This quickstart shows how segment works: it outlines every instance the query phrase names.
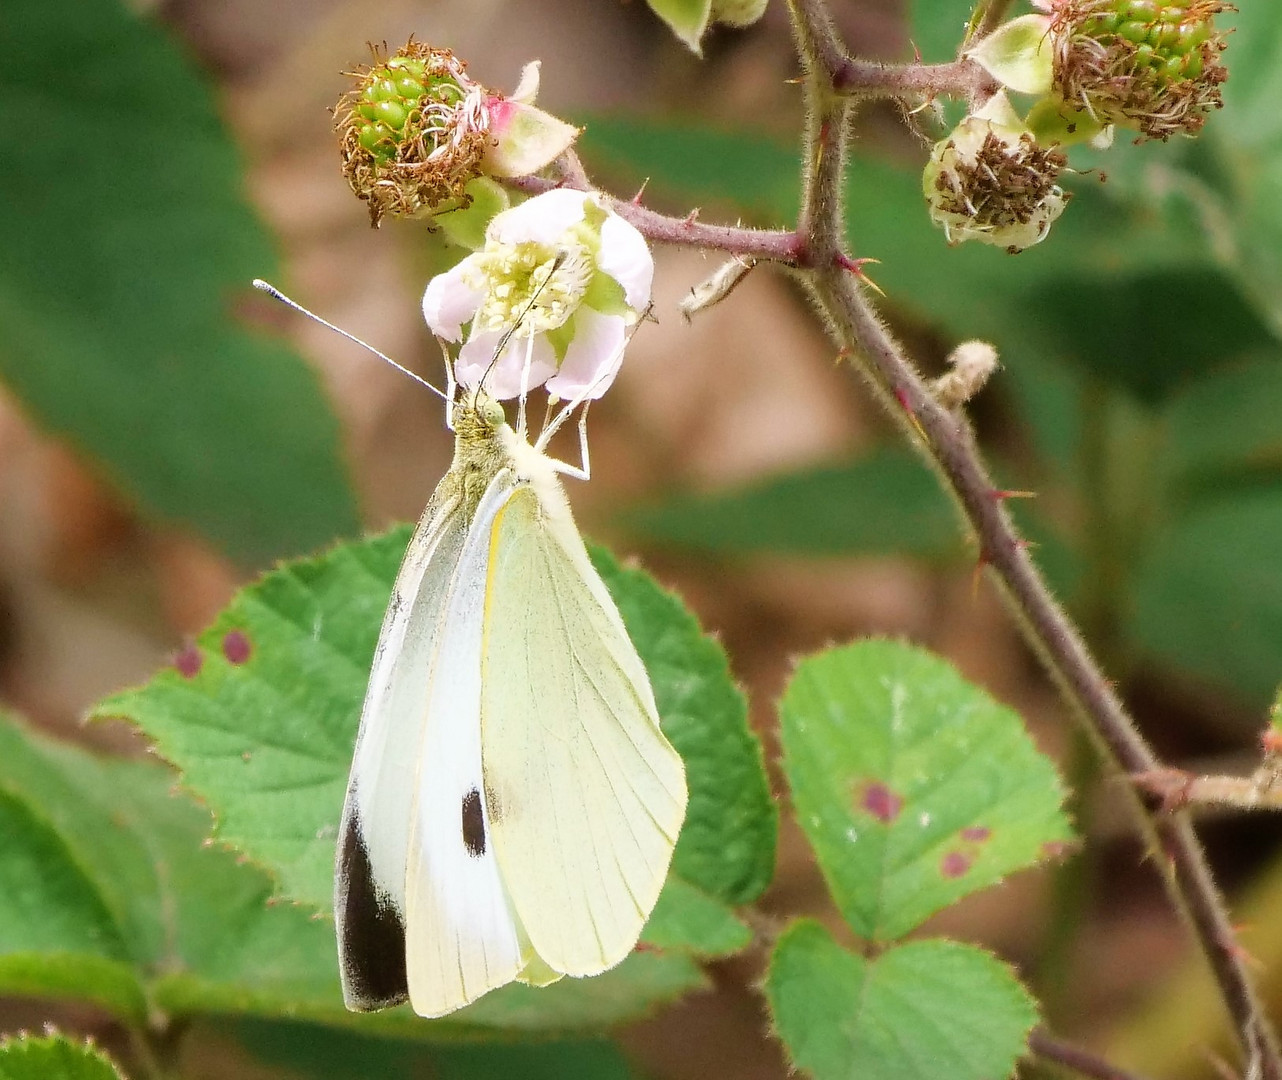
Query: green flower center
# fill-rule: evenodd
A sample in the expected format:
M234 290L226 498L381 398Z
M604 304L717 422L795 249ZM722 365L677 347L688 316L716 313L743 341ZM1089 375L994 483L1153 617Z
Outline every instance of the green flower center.
M587 248L576 241L557 247L534 242L515 244L490 244L473 259L464 273L468 286L484 293L485 297L475 317L474 331L508 330L520 323L524 332L543 333L563 326L584 299L595 273L595 264Z

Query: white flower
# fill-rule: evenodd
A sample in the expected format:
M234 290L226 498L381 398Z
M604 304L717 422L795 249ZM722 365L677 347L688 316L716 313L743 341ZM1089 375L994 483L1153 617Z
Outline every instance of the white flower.
M463 341L454 368L459 384L474 389L483 382L488 395L500 400L518 397L543 384L550 396L563 400L596 399L606 392L618 371L628 331L649 303L654 263L642 234L605 206L597 194L556 188L496 215L487 227L485 246L430 282L423 298L424 317L435 334L451 342ZM510 334L500 356L494 355L505 334Z

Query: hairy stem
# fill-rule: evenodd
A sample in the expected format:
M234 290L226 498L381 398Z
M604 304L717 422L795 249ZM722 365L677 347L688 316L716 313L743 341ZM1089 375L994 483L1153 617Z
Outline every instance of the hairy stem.
M1115 1066L1084 1049L1056 1038L1048 1033L1044 1028L1035 1028L1029 1035L1029 1049L1036 1057L1093 1080L1144 1080L1138 1075Z
M841 147L828 147L825 138L844 131L833 85L847 51L836 36L822 0L790 0L796 39L805 71L809 122L805 152L804 202L799 227L812 263L803 280L841 348L849 351L883 404L940 477L979 544L980 557L1059 690L1112 766L1127 774L1149 772L1160 765L1070 620L1055 600L1006 511L964 417L938 403L909 359L878 319L857 279L837 268L841 233L840 204L829 197L840 190ZM1282 1063L1275 1033L1266 1018L1229 920L1226 902L1214 883L1204 851L1185 815L1152 816L1136 794L1133 805L1139 827L1149 843L1177 906L1187 915L1211 967L1249 1063L1265 1080L1282 1080Z
M826 7L820 0L789 0L796 14L794 23L803 62L823 73L823 93L869 98L910 97L948 95L983 100L999 89L999 84L980 65L968 60L928 65L919 63L907 65L883 64L853 57L833 30Z
M639 201L603 196L611 208L653 242L715 250L746 258L771 260L792 266L808 265L803 253L801 234L792 230L769 230L700 223L696 213L683 218L665 216L641 205ZM509 186L531 196L559 187L587 190L590 186L585 176L571 170L554 180L537 177L525 177L504 181Z

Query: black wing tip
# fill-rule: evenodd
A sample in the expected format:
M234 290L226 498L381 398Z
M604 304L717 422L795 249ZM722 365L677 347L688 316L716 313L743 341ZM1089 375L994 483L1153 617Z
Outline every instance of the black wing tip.
M374 883L367 851L355 813L345 815L339 841L336 871L335 910L341 978L345 1005L351 1011L370 1012L400 1004L408 999L404 928L399 912L380 895Z
M408 1001L408 991L401 992L393 996L383 997L362 997L357 987L344 974L344 1004L348 1011L359 1013L371 1013L400 1005Z

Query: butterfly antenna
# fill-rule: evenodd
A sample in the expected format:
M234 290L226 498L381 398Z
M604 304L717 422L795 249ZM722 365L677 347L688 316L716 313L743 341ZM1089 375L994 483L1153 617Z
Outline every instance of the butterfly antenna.
M267 282L261 279L254 279L253 286L261 291L265 292L276 300L325 327L333 331L376 356L400 372L447 401L451 400L447 394L425 379L361 339L319 316L295 301Z

